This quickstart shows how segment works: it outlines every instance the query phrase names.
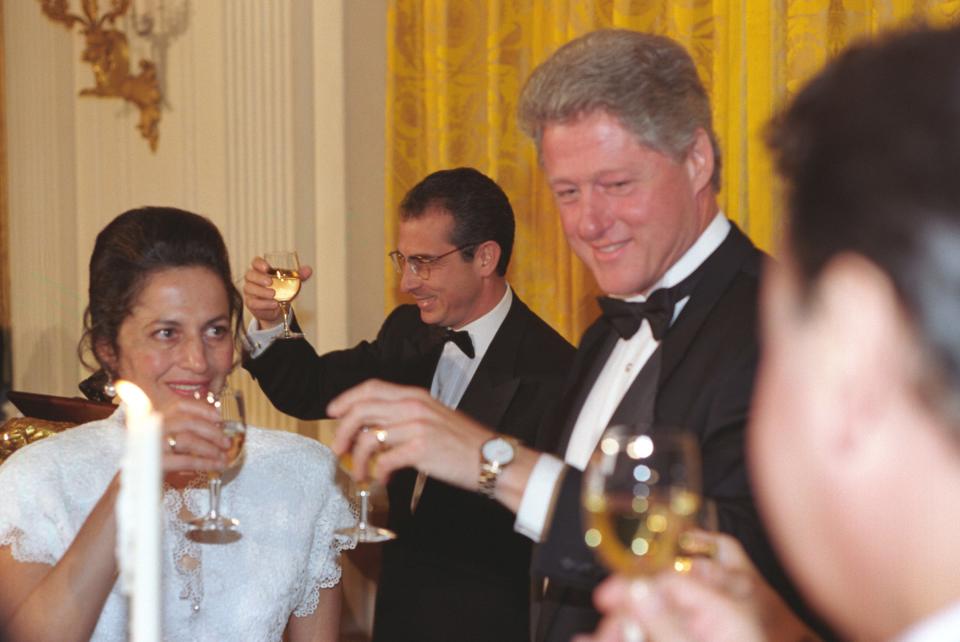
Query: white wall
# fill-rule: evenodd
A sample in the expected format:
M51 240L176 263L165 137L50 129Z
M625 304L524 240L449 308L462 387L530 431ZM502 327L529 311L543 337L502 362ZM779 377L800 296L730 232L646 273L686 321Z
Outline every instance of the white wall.
M13 388L64 395L78 395L76 383L88 374L75 356L86 298L88 260L96 233L119 212L144 204L171 205L205 214L218 224L227 241L238 283L251 257L269 248L291 247L318 270L295 303L300 322L317 350L341 348L374 335L383 317L384 295L384 125L386 0L134 0L137 8L164 6L157 32L142 38L125 22L134 67L146 55L160 66L164 99L158 151L154 154L136 129L138 112L122 100L80 97L78 91L93 84L91 66L80 61L83 37L44 17L37 1L3 0L6 69L11 271ZM252 422L316 436L329 436L330 427L294 420L275 412L243 372ZM372 585L347 570L347 610L366 627L370 617Z
M383 314L383 108L385 0L280 0L163 0L168 16L185 16L185 20L171 20L173 33L164 47L161 33L141 38L128 28L133 61L147 55L160 65L165 93L158 152L152 153L136 128L137 110L120 100L76 96L93 81L90 66L79 61L83 38L42 16L38 3L4 0L10 181L12 316L14 386L21 389L72 395L85 372L74 355L86 298L86 266L96 232L117 213L142 204L172 205L205 214L219 224L229 247L238 280L252 256L270 247L295 247L319 272L295 303L299 318L318 350L338 348L375 333ZM295 429L294 423L270 411L265 403L253 403L255 421Z

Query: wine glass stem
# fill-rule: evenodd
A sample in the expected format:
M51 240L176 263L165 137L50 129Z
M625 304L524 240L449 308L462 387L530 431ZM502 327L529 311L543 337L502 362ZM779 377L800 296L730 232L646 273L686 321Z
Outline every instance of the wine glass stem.
M209 517L215 519L219 517L219 509L221 485L221 477L218 475L209 475L209 496L210 504Z
M289 301L283 301L278 303L281 310L283 321L283 335L286 339L290 337L289 307Z
M365 486L359 489L358 494L360 498L360 510L359 521L357 526L359 531L364 531L367 529L368 519L368 499L370 492Z

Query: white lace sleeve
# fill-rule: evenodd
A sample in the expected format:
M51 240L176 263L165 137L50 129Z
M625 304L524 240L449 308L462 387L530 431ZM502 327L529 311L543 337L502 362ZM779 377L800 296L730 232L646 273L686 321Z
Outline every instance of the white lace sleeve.
M13 454L0 468L0 487L4 496L0 506L0 547L10 547L14 559L23 562L37 562L53 565L64 551L58 542L57 525L65 521L59 488L51 488L57 482L47 462L33 452L41 443Z
M340 551L356 546L350 537L335 534L335 530L355 525L356 514L353 506L345 497L334 481L337 466L335 456L325 447L318 443L315 485L313 489L318 498L317 513L313 518L314 529L312 547L302 596L294 611L295 616L302 617L312 614L317 608L321 588L331 588L339 582L341 576Z
M50 437L19 450L0 466L0 491L3 497L0 503L0 547L10 547L14 559L23 562L35 562L53 565L63 554L109 481L114 450L103 443L103 431L96 422ZM92 459L83 455L92 440L94 446Z

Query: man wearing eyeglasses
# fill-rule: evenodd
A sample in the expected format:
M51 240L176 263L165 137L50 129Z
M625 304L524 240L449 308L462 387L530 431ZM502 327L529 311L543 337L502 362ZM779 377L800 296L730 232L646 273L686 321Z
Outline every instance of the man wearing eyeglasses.
M535 641L564 642L597 626L591 591L606 573L585 540L580 504L582 473L606 426L654 422L693 434L701 451L704 495L716 502L720 529L736 536L767 580L797 605L756 514L744 460L744 434L758 354L756 324L759 270L764 256L719 208L720 154L713 128L709 98L689 53L679 43L662 36L613 29L591 32L561 47L531 74L520 97L521 126L533 139L568 242L607 296L600 300L604 316L584 332L566 387L536 449L509 445L491 452L491 430L425 397L419 389L368 381L334 401L328 411L340 420L333 447L336 452L351 450L357 466L363 466L376 443L357 429L375 423L388 436L371 474L379 480L410 464L450 483L495 498L516 513L516 528L538 542L531 573L541 580L532 606L536 614ZM628 543L639 558L648 551ZM484 466L492 457L497 467Z
M459 410L525 445L534 444L542 413L558 395L574 349L512 293L505 277L514 239L514 216L508 198L496 183L473 168L436 171L410 190L401 203L397 249L389 254L400 276L400 287L416 304L399 306L388 317L374 341L318 356L305 340L273 341L280 332L280 315L263 259L255 258L244 282L245 303L255 317L249 332L255 349L244 365L279 410L302 419L324 418L328 401L357 383L374 378L422 387L443 404ZM374 620L375 642L410 640L489 640L525 642L528 638L530 540L514 532L512 513L489 498L453 487L408 469L394 475L387 486L390 503L389 526L399 537L385 545Z

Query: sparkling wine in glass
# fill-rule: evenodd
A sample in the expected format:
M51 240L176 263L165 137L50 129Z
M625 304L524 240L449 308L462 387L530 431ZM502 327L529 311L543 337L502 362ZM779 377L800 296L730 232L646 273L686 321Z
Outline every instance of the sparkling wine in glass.
M355 481L356 492L358 499L360 513L358 522L355 526L336 530L337 534L347 536L359 543L377 543L395 539L397 534L388 529L371 525L368 520L369 507L370 485L368 481ZM354 465L351 452L345 452L340 459L340 466L350 474ZM368 467L372 468L376 461L376 452L368 460ZM370 428L363 428L364 433Z
M683 552L680 544L682 534L695 526L701 503L701 477L699 453L696 442L690 434L655 426L632 426L614 425L605 431L584 473L582 497L586 526L585 541L611 570L631 576L651 575L663 570L675 568Z
M227 452L228 468L236 465L241 458L246 435L246 426L244 400L241 391L226 389L217 394L210 392L204 397L197 397L214 406L220 414L223 433L230 438L231 442ZM187 534L200 541L211 541L219 539L236 539L239 535L239 520L221 515L219 506L222 482L221 473L212 470L208 474L209 498L209 510L205 516L189 521Z
M295 339L304 337L301 333L290 331L290 304L300 291L301 283L299 271L300 267L296 251L271 251L264 254L264 259L268 265L268 272L272 279L271 287L275 290L274 298L279 304L283 320L283 333L277 338L282 339Z

